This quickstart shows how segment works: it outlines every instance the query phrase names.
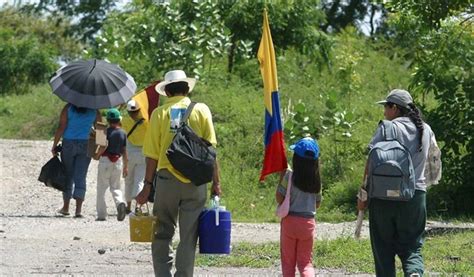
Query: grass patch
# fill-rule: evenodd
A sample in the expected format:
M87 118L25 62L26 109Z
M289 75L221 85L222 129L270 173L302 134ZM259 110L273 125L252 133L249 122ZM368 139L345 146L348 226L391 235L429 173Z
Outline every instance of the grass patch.
M423 253L425 258L426 268L431 272L439 272L443 274L456 274L462 276L474 276L474 234L473 230L468 232L453 234L448 234L440 236L427 237Z
M425 263L425 272L438 273L444 275L474 276L474 231L461 233L441 235L427 238L422 251ZM341 238L334 240L330 240L316 241L314 248L314 264L316 268L329 269L339 269L348 273L374 273L374 268L370 242L368 239L362 240L355 240L351 238ZM197 266L212 267L240 267L263 268L277 267L280 263L279 244L275 243L258 244L240 243L233 246L231 255L197 255ZM402 275L401 264L397 258L396 262L398 275Z
M2 138L13 139L30 139L34 140L43 139L51 139L58 125L60 112L65 103L56 96L52 94L50 87L46 84L34 88L31 93L20 95L10 95L0 97L0 132Z
M261 268L276 267L279 263L280 256L279 249L279 244L275 243L257 244L241 243L233 246L230 255L197 255L196 266L218 267L238 267Z

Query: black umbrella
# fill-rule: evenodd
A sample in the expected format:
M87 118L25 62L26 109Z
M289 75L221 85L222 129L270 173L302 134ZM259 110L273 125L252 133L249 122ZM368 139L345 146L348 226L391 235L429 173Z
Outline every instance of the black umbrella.
M134 94L137 87L132 77L117 65L101 60L91 59L86 61L82 60L73 62L60 68L50 80L50 84L54 93L60 97L61 99L78 107L96 109L113 107L127 102Z

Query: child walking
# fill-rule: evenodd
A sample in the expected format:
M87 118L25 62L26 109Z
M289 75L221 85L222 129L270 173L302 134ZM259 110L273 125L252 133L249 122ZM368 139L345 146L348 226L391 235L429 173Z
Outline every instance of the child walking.
M97 221L104 221L107 217L107 208L105 200L105 191L109 188L111 192L117 208L117 221L123 221L126 214L126 206L120 186L120 180L121 176L126 177L128 173L126 143L126 135L123 129L120 127L121 117L120 112L114 108L108 110L106 117L109 126L107 130L107 136L108 146L102 154L99 160L97 184L97 200L96 204L97 216Z
M315 221L316 209L319 208L321 201L321 185L319 169L319 147L315 139L307 137L300 140L289 148L294 152L292 164L293 170L288 169L282 172L276 193L276 200L279 205L284 201L285 197L289 197L290 202L288 215L281 220L280 245L282 272L284 277L291 276L295 276L295 268L297 267L301 276L313 276L315 275L312 259L313 239L316 225ZM290 195L286 195L289 181L291 182Z

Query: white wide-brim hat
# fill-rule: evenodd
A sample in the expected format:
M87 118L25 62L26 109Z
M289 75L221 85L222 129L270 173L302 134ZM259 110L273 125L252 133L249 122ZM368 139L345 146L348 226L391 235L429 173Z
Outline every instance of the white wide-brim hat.
M189 87L189 91L190 93L193 89L195 85L196 81L196 79L192 78L188 78L183 70L173 70L166 73L163 81L159 83L155 86L155 90L160 94L166 96L166 92L164 90L165 86L172 83L181 82L187 82Z

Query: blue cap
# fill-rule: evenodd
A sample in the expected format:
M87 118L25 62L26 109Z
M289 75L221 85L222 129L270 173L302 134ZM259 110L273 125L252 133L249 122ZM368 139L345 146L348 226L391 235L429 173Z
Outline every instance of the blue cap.
M290 146L290 150L294 151L298 156L305 158L317 160L319 156L319 147L317 142L315 139L308 137L304 137L306 138L301 139L296 143Z

